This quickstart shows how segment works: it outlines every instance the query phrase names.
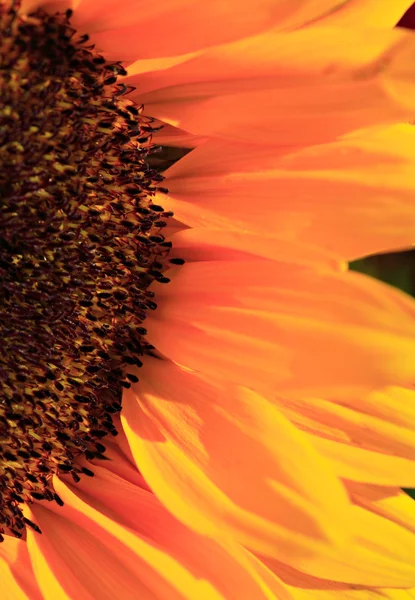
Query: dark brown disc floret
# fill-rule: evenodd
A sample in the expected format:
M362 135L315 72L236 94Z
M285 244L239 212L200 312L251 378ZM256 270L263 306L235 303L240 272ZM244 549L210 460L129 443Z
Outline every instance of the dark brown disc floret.
M152 147L153 121L142 114L142 108L127 99L129 88L116 79L126 73L121 64L108 62L95 52L85 36L80 39L69 25L70 14L50 15L39 10L23 17L13 5L0 4L0 344L0 532L21 537L27 525L39 529L22 515L22 503L38 500L62 502L53 490L52 475L68 473L74 480L94 474L77 463L77 457L98 458L105 454L105 436L117 434L112 416L121 410L121 391L138 381L137 370L142 364L142 356L151 351L143 324L147 313L157 307L149 287L153 281L168 282L164 274L169 247L161 233L170 214L151 202L163 178L145 162Z

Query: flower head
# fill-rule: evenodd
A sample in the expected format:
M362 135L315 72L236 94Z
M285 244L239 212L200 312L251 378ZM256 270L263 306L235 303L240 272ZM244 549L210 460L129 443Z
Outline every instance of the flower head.
M411 560L415 547L409 500L398 487L414 485L412 402L414 374L414 302L403 294L347 269L347 261L366 253L395 249L413 242L411 199L412 126L407 123L415 105L410 95L415 43L412 34L393 29L409 2L398 2L388 11L383 3L262 0L256 9L236 1L144 3L84 0L76 3L30 1L1 3L0 87L4 103L0 110L0 211L1 327L0 468L0 570L12 598L62 598L253 599L371 598L379 587L385 597L404 598L415 584ZM158 144L185 147L184 157L171 166L152 160Z

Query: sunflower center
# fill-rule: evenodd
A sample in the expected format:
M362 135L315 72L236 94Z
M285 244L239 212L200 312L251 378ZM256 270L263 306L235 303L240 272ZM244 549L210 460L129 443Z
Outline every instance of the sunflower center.
M106 435L117 435L112 416L121 409L121 391L138 381L135 371L142 365L141 358L153 348L145 341L146 332L142 325L148 311L157 308L149 288L152 281L169 282L163 274L170 245L161 233L170 214L150 201L163 178L144 162L151 149L152 120L141 115L143 110L125 97L130 90L116 79L126 73L120 63L110 63L92 51L85 36L80 39L69 25L70 13L52 16L40 11L23 17L14 6L0 4L0 163L0 532L21 537L26 525L39 529L22 515L22 503L43 500L62 502L53 490L52 475L70 472L74 480L94 473L76 463L80 454L90 459L104 457Z

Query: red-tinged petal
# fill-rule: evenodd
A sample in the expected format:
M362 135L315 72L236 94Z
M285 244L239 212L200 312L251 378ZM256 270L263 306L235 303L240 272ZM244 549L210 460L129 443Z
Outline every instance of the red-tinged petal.
M321 247L299 242L294 243L286 239L246 232L205 229L192 229L188 228L170 237L173 247L169 255L172 258L179 257L187 261L246 260L266 258L271 259L284 260L298 264L310 265L316 268L328 268L336 270L346 270L347 266L339 257Z
M137 469L130 451L127 441L125 439L125 449L121 447L120 441L121 442L125 436L119 435L117 437L117 443L111 442L107 440L105 442L106 449L105 456L110 460L105 463L108 470L115 475L135 486L143 489L149 491L148 485L142 475ZM121 423L116 423L117 431L121 431Z
M111 476L108 481L115 487L112 496L113 509L107 508L108 480L103 489L104 503L88 497L75 486L54 479L54 487L64 503L63 507L41 504L25 508L26 515L40 526L42 534L37 534L28 529L27 540L32 565L45 600L67 599L104 600L116 597L127 599L193 600L200 597L209 600L225 600L225 596L220 593L202 571L203 559L208 560L202 538L197 538L191 549L184 547L182 554L199 553L199 571L188 569L182 563L180 552L175 551L180 544L173 538L169 547L169 516L164 510L155 515L151 507L151 493L136 488L135 503L128 503L128 513L137 512L137 520L141 518L141 527L135 530L125 524L117 513L116 495L132 490L128 483ZM161 544L158 538L162 539L165 526L164 539ZM151 516L158 516L159 520L153 520ZM215 562L208 566L214 570ZM231 556L228 566L233 564ZM263 598L259 594L253 598ZM239 569L238 575L244 576ZM222 578L227 574L222 572Z
M28 553L26 542L17 538L8 536L5 536L4 542L0 543L0 574L1 596L3 600L42 600L41 595L32 570Z
M167 512L152 493L151 494L121 478L113 471L114 464L112 460L103 467L97 463L93 468L95 475L93 479L83 478L79 484L71 488L82 501L95 508L118 523L131 529L139 536L151 540L159 547L164 549L198 579L210 581L225 598L240 598L245 592L250 599L265 600L268 596L262 592L263 584L260 578L247 572L243 551L236 545L224 544L220 546L216 541L199 536L188 529Z
M29 13L36 10L36 9L41 8L46 11L52 14L59 12L64 12L68 9L72 9L76 4L77 0L21 0L21 8L25 13Z
M276 90L258 91L188 100L174 99L166 93L159 102L153 102L149 94L142 99L146 105L147 113L175 126L186 130L196 135L209 136L229 139L242 143L276 145L307 145L327 142L351 130L367 125L408 120L414 107L402 108L374 83L361 82L357 84L329 84L298 86ZM142 100L136 95L135 100Z
M214 97L244 92L300 86L307 86L320 77L324 77L325 82L352 82L376 74L379 62L405 42L412 39L412 35L400 30L381 31L360 29L350 30L331 28L314 27L283 34L277 28L261 34L196 52L137 61L129 66L126 82L139 87L134 94L144 102L173 101Z
M241 3L236 0L212 0L208 3L202 3L197 0L172 0L148 1L125 0L118 2L114 0L76 0L75 5L74 24L82 30L94 34L93 41L107 52L124 60L171 55L187 52L249 36L276 26L282 29L299 27L310 22L319 17L328 15L341 6L345 0L300 0L294 3L290 0L259 0L255 6L255 10L248 4Z
M365 389L412 381L414 375L414 321L400 309L398 301L402 293L396 290L383 294L386 285L355 273L326 273L294 264L263 260L188 263L175 271L171 282L166 286L159 284L153 286L159 300L159 309L145 321L150 341L164 354L179 364L265 392L286 391L310 395L350 395L350 390L360 393Z
M0 559L0 578L2 593L2 598L5 600L30 600L29 596L25 593L21 586L16 580L9 567L7 563Z
M256 36L255 41L250 40L180 58L152 67L137 62L139 89L130 96L145 104L148 114L194 134L275 145L323 143L354 129L380 123L390 123L411 118L415 105L411 97L413 73L413 55L415 51L415 36L402 31L377 31L365 33L371 43L358 43L341 31L324 30L316 30L323 39L320 51L319 41L304 33ZM350 43L357 45L352 54L336 50L345 44L350 52ZM224 55L224 64L216 75L216 65ZM134 65L127 81L134 82ZM280 56L274 49L275 44L282 47ZM304 64L304 58L309 52L311 59ZM248 61L245 56L245 46L248 46ZM262 58L268 49L267 58Z
M343 489L327 469L323 460L303 443L302 434L294 427L266 400L252 391L206 380L167 361L148 361L138 385L124 393L122 423L138 467L153 490L171 512L193 529L213 537L233 538L254 549L296 564L297 560L313 560L328 545L341 543L347 532L347 504Z
M79 29L93 33L93 41L106 52L124 60L134 60L138 58L169 56L199 49L245 37L267 29L276 24L281 22L284 17L300 12L300 19L327 13L327 6L333 5L333 0L317 1L313 12L307 11L301 18L301 9L304 4L310 4L305 0L300 1L300 11L287 0L260 0L253 11L249 5L242 5L235 0L224 2L217 0L202 4L196 0L161 0L157 2L148 1L138 3L134 0L126 0L119 2L112 0L78 0L73 21Z
M413 164L415 159L415 128L407 123L390 127L367 129L333 143L311 147L288 155L274 154L269 147L258 153L245 148L233 149L231 144L210 142L196 149L166 172L169 195L164 201L164 205L175 212L176 217L191 227L220 228L296 239L320 246L349 260L367 254L410 246L415 242L415 225ZM215 171L213 164L214 152L219 164Z
M156 127L160 126L163 128L158 131L155 131L152 135L152 141L156 144L173 147L194 148L206 142L208 138L191 134L183 130L176 128L171 125L155 121L154 126Z

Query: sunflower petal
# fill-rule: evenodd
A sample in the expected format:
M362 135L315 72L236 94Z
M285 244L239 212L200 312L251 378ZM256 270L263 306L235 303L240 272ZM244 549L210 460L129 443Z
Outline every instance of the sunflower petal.
M159 131L152 132L152 141L156 144L169 147L188 148L186 149L194 148L206 142L208 138L201 136L193 135L185 131L168 124L155 120L154 125L156 127L162 127Z
M286 238L317 245L348 260L368 254L411 246L415 241L415 225L413 164L415 159L415 128L407 123L386 127L378 127L361 131L330 144L320 145L289 154L276 153L270 148L262 148L260 152L240 148L221 142L209 142L193 151L166 172L169 194L163 204L175 212L176 217L191 227L220 228ZM214 167L213 155L217 158L218 166ZM260 211L254 199L260 198Z
M325 463L303 443L302 434L278 413L269 402L254 392L208 381L167 361L148 362L139 386L124 393L123 426L138 466L151 487L169 510L193 529L214 537L233 538L259 551L295 562L299 556L315 555L328 543L341 543L346 532L347 504L343 489L326 468ZM320 483L317 488L311 484L317 478Z
M413 503L413 499L400 488L384 487L364 484L348 483L347 486L353 502L364 508L401 526L415 534L415 513Z
M257 260L189 263L180 268L168 286L158 284L153 287L160 301L159 308L146 322L150 342L160 351L176 362L214 376L222 376L242 385L270 393L289 391L305 395L340 396L394 383L407 383L413 379L414 322L399 306L400 291L394 290L383 293L385 285L355 273L326 273L292 263Z
M310 436L309 440L319 452L330 460L333 468L339 477L354 481L387 486L400 485L404 487L415 487L415 474L414 461L403 457L395 456L356 447L346 443L337 442L314 436Z
M269 558L262 558L266 565L283 581L289 581L291 585L296 585L296 579L299 579L301 587L329 587L334 582L344 584L385 588L392 587L403 587L410 588L415 586L415 573L413 559L415 548L415 535L404 527L359 506L352 506L354 539L348 545L347 550L321 557L311 568L305 564L300 567L304 575L279 562Z
M11 572L10 568L7 563L0 559L0 578L2 589L2 597L5 600L30 600L30 598L24 591L16 579ZM37 597L40 599L40 596Z
M310 434L310 440L322 452L327 452L330 459L336 461L336 455L340 463L333 468L342 477L347 473L354 478L359 477L358 481L365 481L365 477L370 481L385 483L392 485L415 485L415 437L414 422L409 421L404 426L395 424L387 419L377 417L365 411L365 395L361 395L361 402L354 407L347 407L336 401L331 399L276 397L275 402L284 415L302 430ZM331 449L330 443L335 443Z
M214 541L197 535L185 527L165 510L153 494L149 494L141 488L118 476L119 462L110 461L104 468L98 464L94 465L94 481L84 478L74 489L82 499L119 523L130 528L139 535L143 535L157 543L160 547L168 549L168 553L175 558L199 579L206 579L214 584L216 589L226 598L246 593L254 599L262 600L268 596L261 591L263 584L260 578L251 578L245 567L244 553L237 545L219 545ZM120 432L119 438L124 439L124 435ZM138 512L137 507L141 508Z
M343 4L338 10L331 13L324 18L323 23L328 25L341 26L347 28L366 26L371 27L394 27L412 4L413 0L396 0L392 3L388 0L352 0Z
M293 600L411 600L415 599L415 588L411 590L402 590L378 587L371 589L365 586L338 582L331 579L323 579L301 572L281 563L267 559L260 560L253 555L249 555L249 559L253 568L257 570L270 589L274 591L276 599L281 596L278 595L281 585Z
M93 41L116 59L131 60L150 57L167 56L191 51L245 37L277 25L282 28L299 26L319 16L328 14L340 4L335 0L299 0L294 3L289 0L258 0L253 11L249 4L241 3L237 0L212 0L207 3L202 3L198 0L161 0L157 2L150 0L137 4L136 0L124 0L120 2L116 0L78 0L74 17L74 25L81 30L94 34Z
M185 528L165 510L151 493L123 479L109 469L95 464L93 479L82 479L78 485L54 479L55 488L64 503L64 507L36 504L26 513L42 527L42 536L28 531L28 545L31 558L45 600L60 598L111 599L115 594L122 599L183 599L205 598L209 600L224 600L245 591L255 600L264 600L268 597L263 592L258 577L251 576L244 568L243 556L235 545L219 546L215 541L203 538Z
M187 262L221 260L251 260L257 258L277 259L324 269L330 268L336 270L343 271L347 269L347 264L333 253L323 248L307 243L292 241L281 238L248 232L193 228L188 228L173 235L170 239L174 245L169 255L173 258L182 258Z
M3 600L43 600L32 570L26 543L22 540L9 536L5 536L4 542L0 543L0 571L1 593Z
M312 28L288 33L268 32L245 40L172 59L146 64L140 61L131 67L126 81L134 85L136 78L140 87L130 96L144 103L148 113L167 123L195 134L274 145L323 143L352 130L383 122L390 123L411 118L415 105L411 97L413 73L413 56L415 52L415 37L410 33L401 31L373 30L352 31L345 29Z

